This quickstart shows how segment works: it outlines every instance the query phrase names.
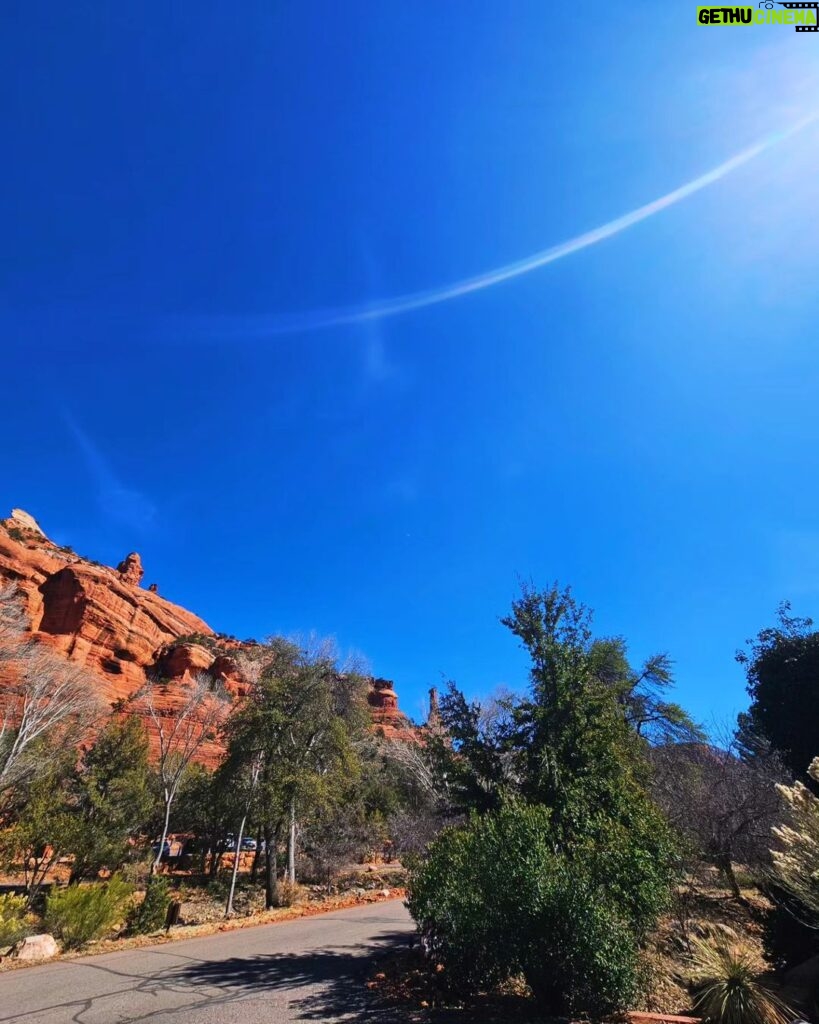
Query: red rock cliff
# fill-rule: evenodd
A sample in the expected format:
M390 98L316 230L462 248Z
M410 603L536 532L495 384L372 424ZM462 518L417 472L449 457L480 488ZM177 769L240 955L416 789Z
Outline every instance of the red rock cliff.
M0 583L12 582L23 593L32 631L72 661L87 668L99 687L100 695L108 704L127 699L143 685L149 672L170 681L166 691L169 712L180 699L185 682L204 670L221 679L232 696L241 697L248 690L230 651L242 645L219 637L202 619L160 596L155 588L142 589L143 568L138 553L129 553L115 569L79 557L69 548L60 548L49 540L31 516L16 508L8 519L0 521ZM386 736L411 738L411 724L400 711L392 682L373 679L369 700L375 729ZM205 761L215 762L220 749L213 743L205 751Z

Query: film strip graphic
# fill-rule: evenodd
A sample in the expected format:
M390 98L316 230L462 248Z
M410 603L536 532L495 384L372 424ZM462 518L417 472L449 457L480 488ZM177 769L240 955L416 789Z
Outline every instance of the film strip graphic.
M815 32L819 31L819 0L813 0L813 2L792 2L792 0L776 0L777 4L782 7L793 10L813 9L816 13L816 18L817 24L811 25L795 25L795 32ZM763 5L767 8L767 3Z

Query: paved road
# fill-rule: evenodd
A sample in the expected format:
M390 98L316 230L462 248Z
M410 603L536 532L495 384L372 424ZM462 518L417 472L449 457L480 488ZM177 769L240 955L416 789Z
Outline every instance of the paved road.
M278 1024L295 1021L392 1021L392 1014L367 1007L364 977L373 954L407 942L414 928L401 901L389 901L313 917L168 944L37 966L0 975L0 1024L120 1024L149 1021L167 1024Z

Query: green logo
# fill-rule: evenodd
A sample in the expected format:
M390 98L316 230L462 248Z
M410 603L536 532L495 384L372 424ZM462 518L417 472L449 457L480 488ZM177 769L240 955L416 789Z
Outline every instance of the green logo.
M737 25L748 26L771 25L794 25L797 32L819 32L819 0L808 2L790 2L790 0L761 0L756 7L737 6L733 7L721 6L697 6L697 22L702 25Z

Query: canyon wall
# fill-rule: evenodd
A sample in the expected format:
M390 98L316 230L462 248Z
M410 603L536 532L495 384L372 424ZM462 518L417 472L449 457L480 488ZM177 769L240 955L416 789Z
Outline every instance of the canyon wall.
M161 597L156 584L142 587L144 573L139 554L131 552L114 569L80 557L69 548L53 544L29 514L16 508L6 520L0 520L0 586L11 586L23 601L31 633L70 661L88 670L89 684L97 690L103 708L128 699L141 688L149 676L167 681L161 692L167 715L184 700L184 690L198 672L206 672L221 682L235 701L247 694L249 684L243 677L236 656L244 644L213 631L201 618ZM414 729L399 709L397 696L390 680L372 679L368 696L374 731L389 738L413 739ZM205 748L203 760L214 764L221 751L217 740ZM0 679L0 688L12 681Z

